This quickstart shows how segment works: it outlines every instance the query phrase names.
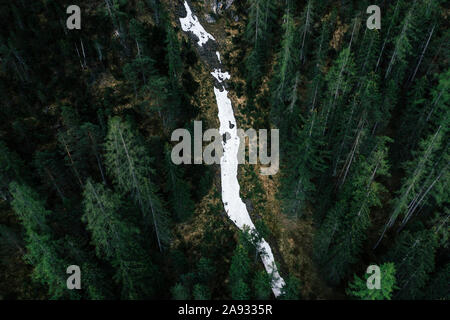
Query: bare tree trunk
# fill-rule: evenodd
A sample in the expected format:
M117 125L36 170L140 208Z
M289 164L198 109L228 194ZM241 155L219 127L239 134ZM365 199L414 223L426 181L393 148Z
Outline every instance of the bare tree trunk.
M299 74L297 71L294 85L292 89L292 95L291 102L289 106L289 112L292 113L293 111L294 106L297 100L297 91L299 79Z
M344 184L348 173L354 158L355 153L359 145L359 141L364 128L364 123L365 121L363 117L361 117L359 125L358 124L359 129L355 139L351 152L348 156L343 168L339 176L341 178L343 173L343 177L339 183L339 179L337 184L338 188ZM344 173L344 168L345 168L345 172Z
M80 65L82 69L83 70L84 70L84 66L82 62L81 57L77 44L75 42L76 50L77 54L79 58Z
M422 195L419 200L415 201L414 204L410 204L410 207L411 206L403 220L400 226L398 231L401 231L412 216L415 212L417 208L422 202L429 192L433 189L434 185L438 182L447 168L447 166L446 166L429 186L425 192ZM419 195L421 194L420 192Z
M363 207L365 204L367 199L370 194L371 190L370 189L372 183L375 177L376 173L378 169L379 164L378 162L372 174L367 187L367 192L365 198L365 199L358 212L357 216L359 217L362 211Z
M435 100L433 104L432 109L427 116L426 121L428 122L435 109L436 106L439 101L444 90L445 89L442 89L438 96Z
M301 53L300 59L305 63L305 60L306 56L304 53L304 48L306 36L307 32L309 28L309 23L310 13L311 1L308 1L307 6L307 10L306 19L304 27L304 30L302 42L302 46L300 51Z
M376 66L375 71L376 72L381 61L381 58L383 54L385 47L389 38L389 35L392 27L393 21L397 12L398 4L399 4L399 0L397 0L396 5L394 11L393 17L389 26L387 34L381 50L378 58Z
M83 188L83 184L81 180L80 176L77 169L76 170L75 164L72 158L70 151L69 151L67 143L65 141L64 137L61 135L62 140L67 154L69 158L72 168L73 169L76 176L78 180L80 187Z
M400 202L394 210L385 226L383 231L381 235L373 249L376 249L379 244L384 236L388 228L392 227L397 217L400 212L402 205L406 200L413 187L416 183L422 168L426 163L430 154L436 138L441 129L441 125L434 135L423 157L420 161L412 175L412 180L406 191L401 195L399 202Z
M138 202L140 203L141 209L144 216L145 218L146 214L145 209L143 203L140 192L140 186L138 183L135 173L133 161L132 161L130 155L129 157L128 149L125 142L121 131L119 127L119 133L128 161L130 167L130 171L132 175L133 181L138 198ZM163 251L161 243L160 238L158 227L158 224L156 220L155 211L153 207L153 200L148 198L148 200L152 214L157 239L159 248L161 252ZM148 192L147 190L147 194L148 196Z
M102 165L101 161L100 156L97 149L97 145L94 140L90 131L88 131L88 135L90 139L91 143L92 149L96 158L98 167L101 174L102 179L104 184L106 185L107 184L106 181Z
M84 68L87 68L87 65L85 52L83 42L81 38L80 40L82 51L84 64Z
M50 171L47 167L44 167L44 168L47 173L47 174L52 182L58 194L63 202L64 202L65 198L61 190L58 186L53 176Z
M146 80L144 66L142 65L142 61L140 47L137 39L135 39L135 40L137 47L138 53L138 57L140 61L142 74L143 78L144 85L146 85L147 81Z
M422 52L421 56L417 65L410 81L410 84L412 84L414 80L419 67L423 59L425 53L427 49L431 38L435 28L435 25L434 25L429 35L428 39L424 48Z

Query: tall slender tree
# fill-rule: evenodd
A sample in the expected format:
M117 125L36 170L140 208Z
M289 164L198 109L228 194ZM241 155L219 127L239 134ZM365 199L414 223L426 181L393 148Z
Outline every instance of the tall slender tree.
M88 180L85 187L83 204L84 208L84 214L83 218L87 223L87 228L92 232L92 241L96 247L97 255L105 258L110 262L116 271L114 279L121 284L123 296L128 299L140 299L152 297L155 292L158 276L158 270L152 263L148 254L141 245L142 240L139 229L127 220L121 212L122 206L119 195L113 193L100 184L95 184Z
M153 226L156 235L158 246L161 251L168 245L170 237L169 234L169 223L168 214L158 193L157 183L153 182L154 172L152 168L152 162L148 151L139 135L132 127L129 121L122 121L119 117L115 117L109 120L109 130L107 136L105 148L106 150L106 161L107 169L118 188L123 194L129 194L140 208L144 222L148 226Z

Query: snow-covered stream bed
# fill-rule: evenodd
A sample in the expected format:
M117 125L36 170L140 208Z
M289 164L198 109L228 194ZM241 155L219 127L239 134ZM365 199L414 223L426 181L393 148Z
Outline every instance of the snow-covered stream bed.
M227 137L226 142L222 141L224 152L220 161L221 173L222 199L226 213L238 228L243 230L245 225L252 230L256 230L248 212L246 206L240 197L240 186L237 178L238 168L238 153L240 141L237 131L237 127L231 101L228 96L228 92L224 85L224 81L231 79L229 72L222 72L220 54L217 50L214 56L217 60L214 65L218 66L211 73L215 80L215 86L214 91L218 108L218 113L220 124L220 134ZM181 27L183 31L188 33L197 40L197 45L201 48L210 41L215 42L215 38L207 32L200 23L198 19L192 12L187 2L185 0L184 5L187 15L185 18L180 18ZM279 296L284 285L284 281L280 275L275 264L273 253L268 243L263 238L258 246L258 250L265 268L268 273L273 275L272 289L275 296Z

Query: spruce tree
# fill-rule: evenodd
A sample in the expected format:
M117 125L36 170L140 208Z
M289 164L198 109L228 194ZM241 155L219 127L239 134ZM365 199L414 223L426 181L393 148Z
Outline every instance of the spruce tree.
M25 257L26 261L34 266L33 275L33 279L48 286L49 294L52 299L67 298L76 299L80 298L79 294L73 290L67 290L66 281L66 267L72 264L57 252L61 250L58 243L53 239L50 228L47 224L46 219L52 213L45 209L44 203L39 197L37 193L28 186L12 182L9 187L13 199L10 204L18 216L25 231L25 238L27 253Z
M380 195L385 189L383 185L376 181L377 176L388 175L387 152L386 142L390 140L386 138L380 138L377 147L368 157L360 156L355 170L348 181L339 194L337 204L327 215L316 235L315 244L315 255L322 267L328 281L333 284L337 284L348 274L349 266L356 262L366 237L367 231L371 223L370 212L372 207L381 205Z
M269 0L249 0L250 11L249 14L249 19L246 30L246 39L252 48L245 61L248 84L251 90L255 90L261 83L261 78L265 73L265 63L268 52L268 45L271 39L273 26L276 16L276 3Z
M267 273L267 272L263 270L264 271L257 272L253 281L254 294L254 298L258 300L266 300L270 299L272 292L271 281L272 283L271 278Z
M398 290L393 297L395 299L421 299L423 296L423 289L435 267L435 256L437 244L435 233L430 230L425 229L414 233L405 230L398 236L393 247L387 253L385 259L394 262L396 266L396 275Z
M152 297L155 292L155 284L157 284L158 270L151 262L148 254L141 245L142 240L140 236L140 230L130 222L121 213L123 210L120 197L104 187L102 184L95 184L88 180L85 187L83 200L84 212L83 220L87 222L87 228L92 234L92 241L96 248L97 255L104 258L110 262L116 271L114 278L117 282L121 284L123 296L128 299L139 299Z
M106 163L108 172L112 177L119 191L123 194L129 194L133 199L140 209L144 220L144 224L148 226L153 226L157 238L158 246L161 251L168 245L170 239L167 212L164 207L163 203L158 194L158 188L155 182L153 182L154 172L151 159L148 151L139 135L132 127L130 123L126 121L122 121L118 116L109 120L109 129L106 140Z
M186 221L190 216L191 218L194 208L194 204L191 198L190 191L190 185L183 179L184 172L183 168L174 164L171 159L171 152L168 146L166 144L165 151L165 165L167 181L166 188L169 193L170 204L177 221Z
M241 300L248 299L250 294L250 289L248 285L248 280L250 273L250 260L248 256L248 252L244 246L240 242L236 248L233 255L231 264L229 272L229 282L231 291L231 295L233 299L237 300Z

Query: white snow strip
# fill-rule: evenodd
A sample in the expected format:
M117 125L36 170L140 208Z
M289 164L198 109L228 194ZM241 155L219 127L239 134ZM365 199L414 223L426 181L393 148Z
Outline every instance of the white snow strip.
M220 162L221 168L222 200L227 214L239 229L243 230L244 226L248 226L251 230L256 230L247 210L246 206L240 198L240 186L237 178L238 160L237 156L239 148L240 140L237 134L237 125L230 129L229 123L236 123L232 107L231 101L228 97L228 91L214 88L219 113L218 113L220 124L220 135L228 134L228 140L222 143L224 152ZM268 274L273 276L272 291L277 298L281 293L281 290L285 283L279 274L274 261L274 257L271 248L263 238L259 244L258 251L261 255L262 261Z
M222 72L221 69L215 69L213 73L212 71L211 73L219 82L223 82L225 80L229 80L231 77L229 73L227 72Z
M198 18L192 12L187 2L185 0L184 4L187 14L186 18L180 18L181 27L183 31L188 32L192 32L199 39L197 44L201 47L210 39L215 40L213 36L207 32L199 22Z
M216 54L220 63L223 63L221 61L221 57L219 52L217 51L216 50Z
M246 225L252 230L256 230L245 205L240 197L240 186L237 178L238 168L238 153L240 142L236 125L230 128L230 124L236 124L233 110L231 101L228 97L228 92L224 87L222 91L215 87L214 91L218 108L218 115L220 123L220 133L227 136L228 140L222 143L224 152L220 160L221 172L222 198L225 210L228 216L238 228L243 230ZM273 293L277 297L281 294L281 290L285 283L279 274L277 269L272 251L268 243L263 238L257 248L267 273L273 277L272 288ZM215 41L214 37L207 33L198 21L197 17L193 14L186 1L184 3L187 14L187 18L180 18L182 29L186 32L193 32L199 39L198 43L200 47L210 39ZM211 73L216 79L220 83L231 78L229 72L222 72L221 69L216 69ZM220 62L220 52L215 52Z

